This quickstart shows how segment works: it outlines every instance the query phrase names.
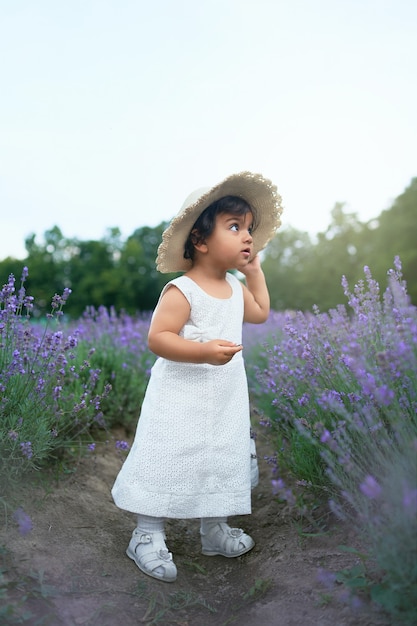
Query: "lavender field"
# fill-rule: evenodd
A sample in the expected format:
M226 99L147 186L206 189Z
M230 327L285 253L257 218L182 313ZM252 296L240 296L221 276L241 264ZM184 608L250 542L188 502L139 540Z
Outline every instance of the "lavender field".
M364 280L351 287L343 280L346 303L328 312L273 312L265 325L244 327L245 358L256 427L269 441L276 453L266 459L271 469L270 497L291 510L294 516L315 519L323 508L355 528L363 546L357 568L339 573L339 582L369 596L399 623L412 623L416 620L417 565L417 310L409 302L398 257L388 275L388 287L381 293L368 268L364 268ZM88 454L119 425L133 433L154 356L147 350L146 339L149 315L134 317L103 309L89 309L78 321L65 320L65 302L72 296L68 290L52 298L51 313L42 321L36 315L36 301L25 291L26 267L19 284L12 275L0 293L0 442L2 483L10 486L27 474L80 454ZM31 521L22 508L14 509L13 499L5 491L0 496L23 534L31 531ZM123 450L129 445L120 439L115 444ZM323 580L335 575L322 571Z

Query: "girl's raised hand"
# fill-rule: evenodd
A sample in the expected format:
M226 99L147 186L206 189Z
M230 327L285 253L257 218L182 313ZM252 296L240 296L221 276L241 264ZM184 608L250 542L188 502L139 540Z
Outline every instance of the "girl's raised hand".
M223 365L229 362L235 354L243 350L242 345L239 345L232 342L220 339L216 339L201 344L201 362L207 363L213 365Z
M256 255L252 260L243 267L238 270L246 276L251 274L252 273L256 273L260 271L261 269L261 261L259 255Z

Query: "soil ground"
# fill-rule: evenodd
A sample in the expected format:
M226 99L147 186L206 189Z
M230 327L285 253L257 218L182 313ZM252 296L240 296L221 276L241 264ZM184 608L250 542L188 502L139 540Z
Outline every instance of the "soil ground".
M134 516L115 507L109 492L123 460L113 442L98 444L94 453L79 460L66 475L61 472L59 479L30 485L22 491L21 503L33 521L34 529L22 538L11 519L0 526L0 545L7 546L0 555L9 589L8 599L23 602L19 611L33 614L25 624L50 624L54 626L135 626L139 625L220 626L235 624L241 626L387 626L392 624L383 613L365 599L352 601L342 585L326 587L318 577L319 568L333 572L355 565L355 555L340 550L340 545L355 546L355 538L350 530L330 518L320 533L315 529L301 529L285 511L284 505L272 499L270 483L270 467L260 458L260 483L253 493L253 515L230 519L231 525L244 528L257 542L252 551L236 559L203 556L200 552L199 520L171 521L167 524L167 543L178 567L178 581L168 584L146 577L124 553L135 523ZM270 453L258 437L258 452ZM123 439L123 433L115 433L115 439Z

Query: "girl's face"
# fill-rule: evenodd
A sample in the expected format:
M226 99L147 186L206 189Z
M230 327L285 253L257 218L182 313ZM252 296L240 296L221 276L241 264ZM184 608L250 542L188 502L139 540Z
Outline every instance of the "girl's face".
M212 233L207 239L205 243L210 260L214 263L226 267L226 269L232 269L247 266L253 255L253 245L252 232L253 218L252 213L249 212L243 215L234 215L226 213L217 214L215 227Z

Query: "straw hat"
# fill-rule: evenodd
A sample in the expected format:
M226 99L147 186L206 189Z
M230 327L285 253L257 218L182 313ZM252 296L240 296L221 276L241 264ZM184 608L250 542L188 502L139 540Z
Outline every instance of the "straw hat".
M225 196L232 195L242 198L251 206L254 217L253 244L254 256L267 245L281 224L280 217L282 211L281 198L272 182L261 175L245 171L230 176L214 187L198 189L188 196L179 212L173 219L163 234L156 261L157 269L162 273L188 271L192 266L192 260L184 258L184 246L194 224L203 211L214 202Z

